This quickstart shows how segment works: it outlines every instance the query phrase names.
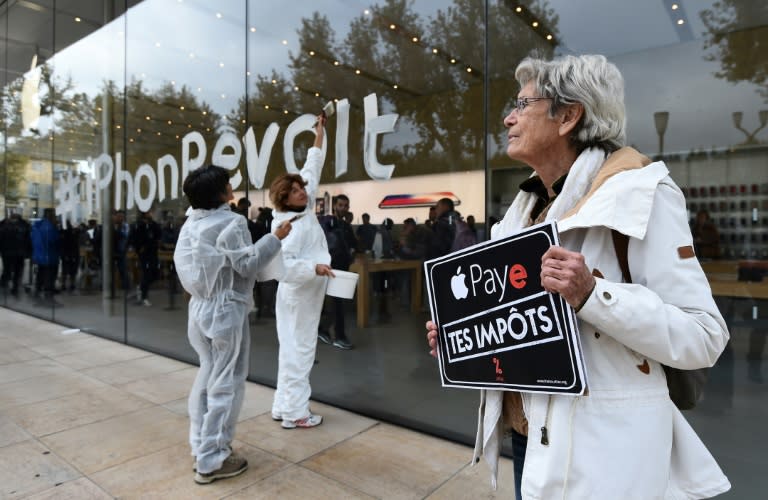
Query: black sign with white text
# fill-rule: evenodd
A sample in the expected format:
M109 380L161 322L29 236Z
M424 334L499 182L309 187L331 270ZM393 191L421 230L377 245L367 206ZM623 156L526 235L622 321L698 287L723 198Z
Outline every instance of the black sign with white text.
M438 346L442 386L505 389L534 392L581 394L586 386L575 317L571 307L558 295L545 292L540 283L541 257L548 248L559 243L555 222L536 225L506 238L485 242L424 263L432 317L438 328Z

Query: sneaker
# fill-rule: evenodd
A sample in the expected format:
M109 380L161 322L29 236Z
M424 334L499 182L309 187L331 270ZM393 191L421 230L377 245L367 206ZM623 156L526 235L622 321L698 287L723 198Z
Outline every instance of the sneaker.
M337 339L333 341L333 346L343 350L349 350L353 348L353 345L346 339Z
M307 417L301 418L303 419L293 420L283 419L281 426L285 429L304 428L311 428L320 425L324 417L310 413Z
M281 421L283 420L282 416L279 413L273 412L272 411L271 416L272 420L277 421Z
M148 299L144 299L141 301L141 305L147 307L153 306L152 305L152 304Z
M218 479L230 478L238 475L244 472L248 467L248 463L246 459L238 455L233 452L230 456L226 458L218 470L208 473L201 473L197 472L194 477L195 482L199 484L208 484Z
M326 331L319 331L318 334L318 339L324 343L330 345L332 342L329 333Z

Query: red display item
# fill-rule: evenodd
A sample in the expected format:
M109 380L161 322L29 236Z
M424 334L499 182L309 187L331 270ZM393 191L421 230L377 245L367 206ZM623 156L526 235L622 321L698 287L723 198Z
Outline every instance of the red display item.
M759 192L759 186L756 184L752 184L751 187L751 193L754 194L758 194Z
M715 197L717 194L717 190L716 186L710 186L709 189L709 194L711 197Z
M746 194L747 192L747 186L745 185L740 185L740 193L742 194Z
M730 188L730 194L734 195L735 194L737 193L737 186L735 185L731 185Z

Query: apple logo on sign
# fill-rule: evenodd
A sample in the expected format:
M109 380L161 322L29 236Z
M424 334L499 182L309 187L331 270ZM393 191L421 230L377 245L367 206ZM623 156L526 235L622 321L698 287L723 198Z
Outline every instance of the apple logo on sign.
M461 273L461 267L459 266L456 271L456 275L453 276L451 280L451 289L453 294L456 299L465 299L468 295L468 288L465 283L465 278L467 276L463 273Z

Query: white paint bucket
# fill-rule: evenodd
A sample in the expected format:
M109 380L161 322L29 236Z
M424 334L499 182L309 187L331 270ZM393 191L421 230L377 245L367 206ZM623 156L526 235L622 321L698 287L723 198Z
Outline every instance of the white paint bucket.
M334 277L328 279L328 284L326 292L327 295L346 299L353 299L359 276L357 273L333 269Z

